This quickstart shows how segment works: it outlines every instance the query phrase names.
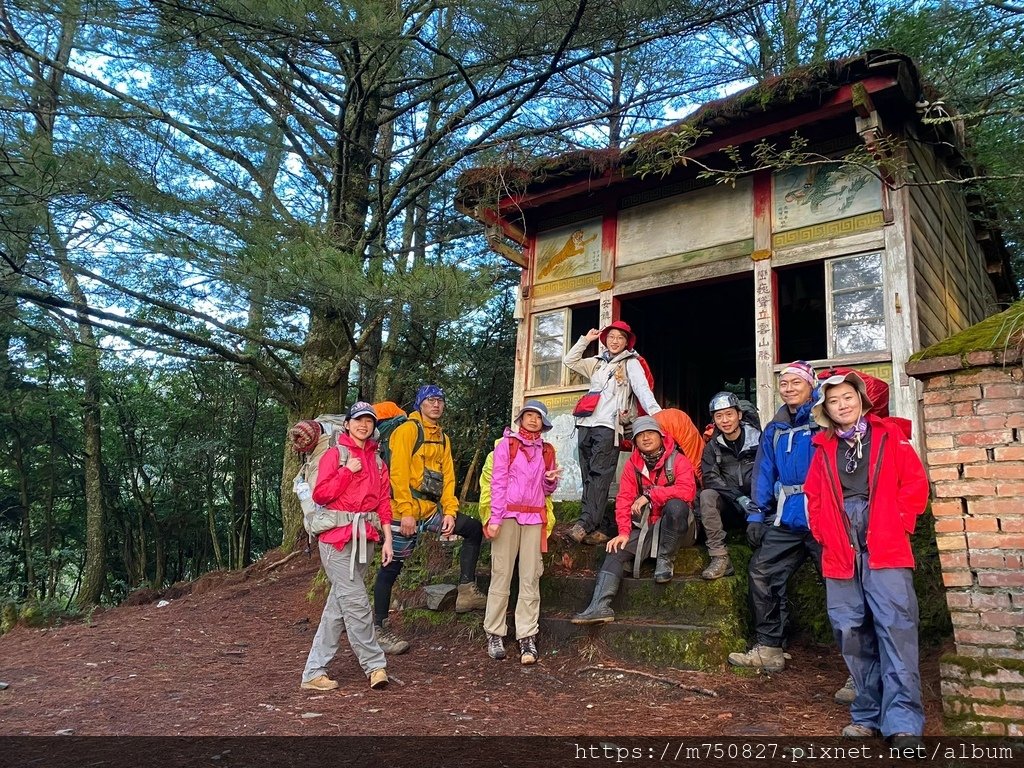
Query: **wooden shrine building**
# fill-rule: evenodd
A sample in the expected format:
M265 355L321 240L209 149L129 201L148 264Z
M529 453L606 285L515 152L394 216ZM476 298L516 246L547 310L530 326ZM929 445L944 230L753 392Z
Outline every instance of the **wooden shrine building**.
M776 410L776 374L789 360L856 366L891 382L890 411L918 423L921 386L903 370L910 355L993 314L1017 294L999 232L987 227L981 197L956 181L975 174L964 155L961 126L947 115L907 57L885 50L810 67L707 104L679 124L640 136L620 150L583 151L537 160L524 167L478 168L461 175L457 207L484 225L491 247L522 267L514 402L533 396L547 402L557 423L553 436L563 456L575 454L570 411L586 387L560 361L581 334L619 318L629 322L655 375L655 393L661 405L680 407L702 426L711 394L727 388L755 402L764 421ZM567 466L559 496L572 499L579 476Z

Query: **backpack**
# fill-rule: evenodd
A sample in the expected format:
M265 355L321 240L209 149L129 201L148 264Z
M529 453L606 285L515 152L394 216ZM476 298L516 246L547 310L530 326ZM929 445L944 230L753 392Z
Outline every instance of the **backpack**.
M655 380L653 374L649 365L644 357L637 352L635 358L640 365L642 369L650 390L653 392ZM629 358L622 360L617 364L616 376L626 376L625 367ZM641 416L648 415L631 390L631 394L636 406L637 416Z
M762 432L762 428L759 413L755 405L747 399L740 399L739 401L741 412L741 423L748 424Z
M320 460L329 449L335 447L339 447L339 467L348 461L350 452L347 446L338 445L338 439L344 430L345 415L321 414L315 419L297 423L289 432L292 448L304 455L303 462L293 481L293 491L298 496L303 513L303 527L311 538L324 531L321 520L325 513L331 512L312 500L312 491L316 485ZM379 453L375 454L378 472L383 470L384 462ZM314 443L309 440L317 426L321 433Z
M883 380L854 368L837 366L828 368L818 372L817 377L819 382L835 375L845 375L851 372L855 373L864 381L867 395L873 406L867 411L881 418L889 417L889 385Z
M493 469L494 451L492 450L487 456L482 467L479 481L480 495L478 508L481 523L486 526L491 514L491 481ZM553 502L550 496L545 496L545 505L547 510L545 532L545 536L542 542L542 551L546 551L546 538L550 536L556 523L553 508ZM544 465L546 470L554 469L556 465L555 446L545 441L542 450ZM521 446L518 440L511 440L509 447L509 464L511 465ZM495 447L505 438L501 437L495 441Z
M378 449L385 462L390 466L392 454L391 453L390 438L397 428L411 419L403 413L378 422L377 429ZM417 434L412 453L416 454L425 443L447 445L447 435L442 433L442 441L426 441L422 423L417 420L413 420L417 429Z

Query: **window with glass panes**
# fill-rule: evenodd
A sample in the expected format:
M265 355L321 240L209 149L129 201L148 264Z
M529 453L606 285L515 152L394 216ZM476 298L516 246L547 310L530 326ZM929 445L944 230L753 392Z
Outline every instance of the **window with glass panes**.
M534 389L550 387L586 385L585 379L564 366L562 361L565 354L579 337L598 324L598 304L586 304L539 313L532 315L532 325L529 388ZM598 346L596 340L584 351L584 357L597 355Z
M888 346L884 306L882 253L871 253L835 259L826 262L826 292L828 299L829 344L828 355L832 357L885 350Z
M531 357L531 368L530 387L535 388L554 386L561 384L563 363L562 359L565 353L565 338L568 309L558 310L534 315Z

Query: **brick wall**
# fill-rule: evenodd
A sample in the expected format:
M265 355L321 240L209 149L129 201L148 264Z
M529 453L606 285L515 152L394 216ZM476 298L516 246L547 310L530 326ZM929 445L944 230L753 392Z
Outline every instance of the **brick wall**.
M966 369L960 357L933 359L907 365L908 372L925 381L923 400L925 458L933 486L932 509L940 560L954 632L957 658L945 659L942 668L944 708L948 717L984 733L1021 735L1024 718L1024 375L1017 355L1013 365L997 364L994 353L978 352L968 354Z

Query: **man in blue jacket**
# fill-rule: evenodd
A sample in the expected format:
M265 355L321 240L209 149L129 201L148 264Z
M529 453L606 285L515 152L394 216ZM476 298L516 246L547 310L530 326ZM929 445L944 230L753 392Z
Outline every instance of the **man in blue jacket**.
M787 581L810 554L820 564L821 548L809 533L803 484L810 465L813 449L811 440L818 428L811 416L815 383L813 368L803 360L788 364L780 375L779 390L783 404L763 432L755 460L751 486L751 496L747 509L747 539L755 549L749 565L749 590L754 612L755 646L746 653L731 653L727 661L734 666L759 668L769 671L780 671L786 666L783 645L785 626L788 618Z

